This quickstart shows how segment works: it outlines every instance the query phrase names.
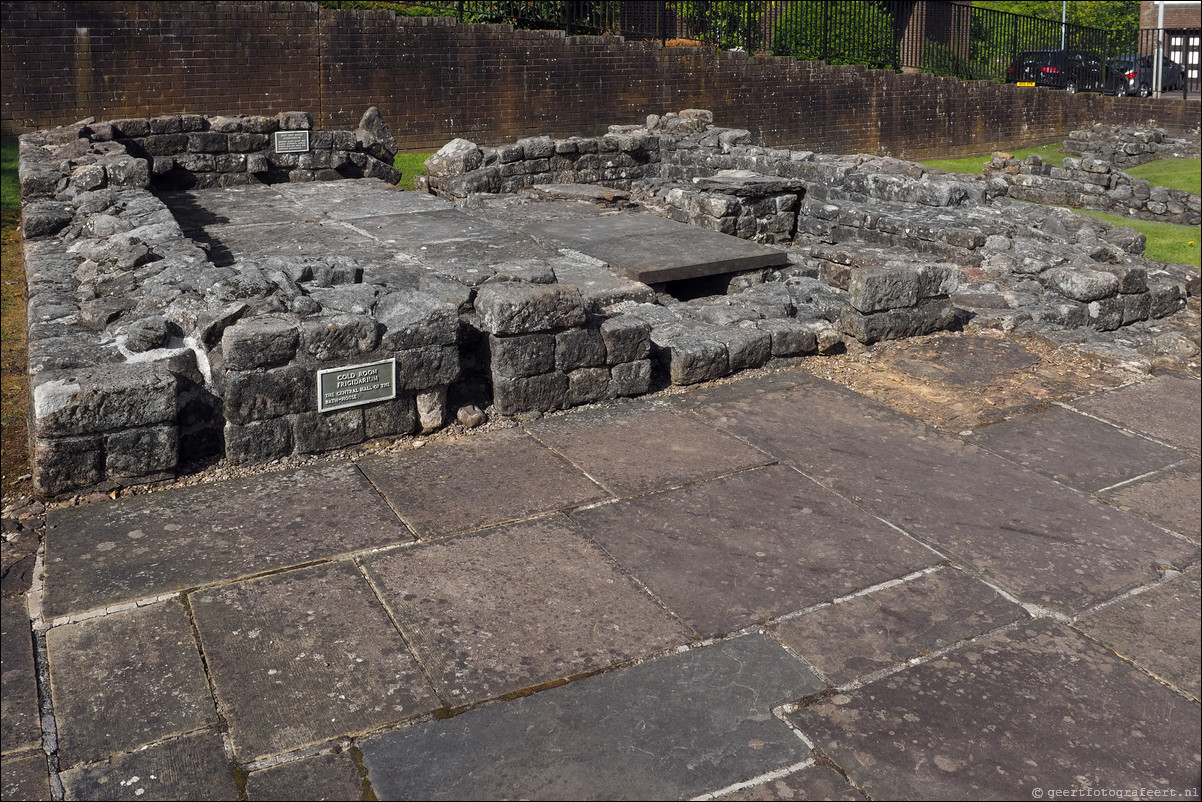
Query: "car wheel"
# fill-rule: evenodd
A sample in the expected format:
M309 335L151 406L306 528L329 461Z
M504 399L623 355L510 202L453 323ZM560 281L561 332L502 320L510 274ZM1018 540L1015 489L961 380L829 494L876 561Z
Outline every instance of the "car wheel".
M1145 83L1141 83L1138 90L1138 96L1142 98L1146 98L1151 95L1151 91L1149 86Z
M1074 94L1077 92L1077 88L1074 82L1070 82L1065 85L1065 92L1069 94Z

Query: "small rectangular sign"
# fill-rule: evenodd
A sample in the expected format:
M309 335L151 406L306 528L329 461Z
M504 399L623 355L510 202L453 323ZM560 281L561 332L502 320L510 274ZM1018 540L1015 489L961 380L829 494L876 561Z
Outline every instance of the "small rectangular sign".
M319 370L317 374L318 398L318 411L325 412L396 398L396 359L390 359L374 363Z
M309 152L310 148L309 131L305 130L297 131L279 131L274 133L274 148L276 153L302 153Z
M1017 86L1024 87L1033 87L1036 85L1034 81L1021 81L1017 82Z

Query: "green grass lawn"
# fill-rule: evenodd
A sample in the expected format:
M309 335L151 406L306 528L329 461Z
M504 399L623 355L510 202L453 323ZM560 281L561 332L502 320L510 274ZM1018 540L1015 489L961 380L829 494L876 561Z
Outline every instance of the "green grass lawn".
M14 137L3 137L0 141L0 208L7 210L18 210L20 205L19 198L18 171L18 140Z
M415 175L426 175L426 169L423 162L433 154L427 153L398 153L394 159L394 167L402 171L403 178L399 185L402 189L413 190L414 186L413 180Z
M977 156L973 157L941 160L933 160L921 162L926 166L950 172L969 174L982 174L984 165L991 159L987 156ZM1030 155L1039 155L1044 162L1060 167L1063 159L1069 154L1064 153L1060 142L1040 146L1006 151L1016 158L1022 159Z
M1184 190L1193 194L1202 194L1202 159L1163 159L1134 167L1124 171L1134 177L1146 180L1154 186L1163 186L1172 189Z

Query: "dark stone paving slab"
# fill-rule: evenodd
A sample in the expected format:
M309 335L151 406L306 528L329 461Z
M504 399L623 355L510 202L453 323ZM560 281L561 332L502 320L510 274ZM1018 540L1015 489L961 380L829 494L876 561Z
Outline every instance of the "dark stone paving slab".
M980 581L952 568L945 568L901 584L816 610L773 627L778 638L838 686L858 678L1027 617L1026 612Z
M768 638L757 634L654 660L631 669L589 678L500 705L489 706L449 719L391 732L360 743L371 783L378 797L465 800L509 798L542 799L678 799L720 789L799 762L807 756L805 746L771 711L774 706L823 688L810 672Z
M940 563L941 557L787 467L773 466L581 511L572 515L612 556L704 637L725 634Z
M525 433L515 430L503 430L450 443L429 443L422 449L400 454L363 459L359 465L411 527L423 538L442 536L511 521L539 513L565 509L609 497L607 493L570 464Z
M386 243L402 242L426 244L453 241L491 238L503 232L485 221L454 208L441 208L427 211L365 217L348 221L353 225Z
M412 540L412 536L353 464L335 464L122 499L114 502L49 511L47 515L45 616L52 618L225 579L231 579L372 547Z
M602 408L542 420L526 425L526 429L541 441L557 451L612 493L620 497L657 490L767 464L775 460L760 451L694 417L663 408L656 409L639 405L634 408Z
M471 278L470 270L475 269L482 280L493 275L492 266L514 261L529 259L553 260L559 257L559 251L548 245L536 242L527 235L519 233L498 233L485 239L465 239L440 242L429 242L421 238L390 242L389 247L414 259L425 268L463 280Z
M617 568L599 548L584 538L566 518L559 516L534 522L507 526L481 533L389 552L366 562L366 570L443 696L454 705L494 697L592 671L686 643L695 637Z
M958 387L976 387L988 384L998 375L1027 368L1039 362L1039 357L1016 342L988 337L965 336L940 337L908 347L905 351L887 357L888 363L915 377Z
M1183 453L1098 420L1060 407L1053 407L1043 412L1024 415L974 432L971 441L1023 466L1080 490L1094 492L1179 462L1185 457Z
M863 802L865 797L834 769L824 765L816 764L775 779L730 793L714 797L725 802L772 802L790 800L840 800L846 802Z
M1197 786L1199 774L1198 732L1202 722L1199 706L1061 624L1044 620L989 636L936 660L903 671L849 693L819 699L789 715L791 721L874 799L1009 799L1051 797L1051 790L1122 789L1181 792Z
M1198 566L1193 566L1184 573L1153 588L1091 613L1078 621L1078 627L1131 661L1159 676L1198 699L1202 698L1202 667L1199 662L1202 646L1202 588Z
M179 601L170 601L52 628L46 636L59 739L60 765L65 767L102 758L149 743L217 724L216 712L187 612Z
M0 797L7 801L16 802L39 802L52 799L50 787L46 756L41 750L37 750L16 754L5 754L0 772Z
M1184 566L1196 560L1196 547L1160 529L951 436L942 433L825 380L805 376L805 381L793 390L773 395L770 402L753 393L741 400L734 392L722 401L697 410L731 432L789 463L868 511L916 535L960 563L968 565L1024 601L1074 613L1156 579L1156 563Z
M312 211L289 201L282 191L282 186L259 186L191 191L170 191L157 193L185 232L191 234L214 226L298 222L315 220L317 216Z
M42 737L40 721L31 625L24 596L3 598L0 602L0 704L0 751L6 754L21 749L40 746Z
M319 259L333 255L352 255L361 264L373 261L388 262L393 258L393 251L375 240L337 221L308 221L276 224L211 226L197 240L208 244L212 261L218 265L230 264L238 260L261 260L271 257Z
M1202 386L1197 379L1172 374L1159 376L1137 384L1079 399L1073 402L1073 407L1116 423L1197 455L1202 449Z
M1202 539L1202 494L1199 490L1202 485L1202 464L1195 460L1191 463L1184 464L1108 491L1103 496L1120 509L1129 511L1187 537L1197 543Z
M278 188L280 194L315 214L332 219L347 220L376 216L421 212L454 208L452 203L426 193L401 190L378 179L357 179L343 181L281 184Z
M648 215L605 215L585 218L556 220L530 225L525 229L534 236L586 254L608 263L612 269L628 278L645 283L657 283L729 273L788 264L786 252L727 235Z
M363 784L358 768L347 753L320 755L271 768L249 773L246 782L247 799L254 801L294 802L298 800L360 800L365 798Z
M160 743L132 753L119 755L101 763L64 771L61 775L65 800L121 800L125 802L143 802L147 800L239 800L239 792L219 734L206 732Z
M240 760L250 760L397 722L441 707L419 667L362 575L348 562L287 572L190 595L190 600L221 710L229 723L232 745Z

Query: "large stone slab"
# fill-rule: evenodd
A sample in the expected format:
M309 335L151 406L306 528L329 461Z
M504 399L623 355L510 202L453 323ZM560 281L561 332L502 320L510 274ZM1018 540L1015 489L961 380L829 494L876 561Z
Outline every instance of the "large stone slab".
M623 214L559 220L529 226L526 230L535 236L583 253L605 262L619 274L636 281L650 284L787 265L789 261L785 252L720 233L648 215Z
M339 220L351 220L390 215L422 212L454 208L450 202L422 192L407 192L378 179L358 179L352 180L280 184L276 188L281 195L318 216Z
M25 752L10 754L6 752L0 772L0 792L4 800L15 802L41 802L52 798L50 787L46 755L40 748Z
M1093 418L1057 406L1039 413L1023 415L1008 421L974 431L971 441L1023 466L1084 491L1095 492L1180 462L1184 455L1180 452Z
M1202 387L1198 379L1167 373L1137 384L1078 399L1071 404L1076 409L1093 414L1197 455L1202 449Z
M190 600L221 710L227 721L235 754L246 761L361 732L429 712L441 706L409 650L362 575L349 563L337 563L283 573L192 594Z
M872 798L973 799L1025 799L1056 790L1129 789L1180 793L1196 785L1199 769L1197 734L1202 723L1199 706L1061 624L1044 619L996 634L937 659L850 692L817 699L788 718Z
M246 783L247 799L254 801L296 802L294 800L358 800L364 798L363 784L357 767L349 755L345 752L337 754L324 754L253 772L247 776Z
M1185 565L1193 561L1195 548L1189 543L988 452L937 431L830 382L809 376L796 389L775 394L770 404L753 391L740 400L735 384L726 399L697 410L734 434L799 467L807 475L851 501L921 539L1027 602L1074 613L1158 578L1156 564Z
M1198 491L1202 483L1202 465L1194 460L1107 491L1103 496L1122 510L1131 512L1185 536L1197 543L1202 539L1202 494Z
M386 544L412 540L412 535L354 465L334 464L121 499L116 502L52 510L47 515L45 616L54 618L217 581L242 577Z
M352 223L355 227L386 243L402 242L427 244L462 240L485 239L501 234L501 230L484 221L454 208L443 208L426 211L374 216L356 219Z
M527 430L542 442L554 449L616 496L622 497L680 485L770 463L774 459L694 417L663 408L641 406L633 408L605 408L543 419L526 425Z
M528 435L515 430L504 430L452 442L428 444L420 450L361 460L360 466L419 537L427 538L457 533L523 518L538 513L561 510L609 497L608 493L573 466Z
M556 516L535 522L505 526L481 533L389 552L366 562L365 568L443 696L454 706L539 686L681 645L695 637L617 568L609 558L564 517Z
M215 226L314 221L319 217L311 210L289 201L282 191L283 185L247 185L236 187L188 191L169 191L157 193L185 233L192 235Z
M0 747L4 754L30 748L40 747L42 735L39 714L39 707L31 625L24 596L0 599L0 692Z
M724 802L764 802L810 800L839 800L843 802L863 802L864 796L834 769L826 765L815 763L783 776L775 776L762 782L713 797Z
M1084 616L1076 625L1090 636L1113 648L1116 652L1196 698L1202 698L1202 667L1198 661L1202 649L1202 587L1199 568L1195 565L1182 574L1141 593L1136 594Z
M67 770L60 775L66 800L89 800L100 799L139 802L143 800L236 800L240 798L231 767L223 749L221 734L214 732L203 732L158 744L130 753L115 756L103 762Z
M943 558L785 466L773 466L580 511L572 515L610 554L704 637L731 632L937 564Z
M46 636L59 739L60 766L66 767L103 758L117 752L217 724L213 701L187 611L175 600L52 628Z
M796 763L807 757L804 745L771 713L772 707L823 687L804 667L768 638L757 634L662 658L623 671L596 676L504 704L474 710L451 719L433 722L367 739L360 744L372 786L379 797L463 800L510 798L543 799L680 799L723 788Z
M1027 617L1025 611L985 584L953 568L944 568L903 583L827 606L779 624L774 629L778 638L835 684L842 685L872 673Z
M333 255L352 255L360 264L374 261L386 263L393 258L393 252L377 240L338 221L314 221L234 225L213 225L206 228L204 235L195 237L208 245L211 259L215 264L224 265L240 260L261 260L270 257L319 259Z

